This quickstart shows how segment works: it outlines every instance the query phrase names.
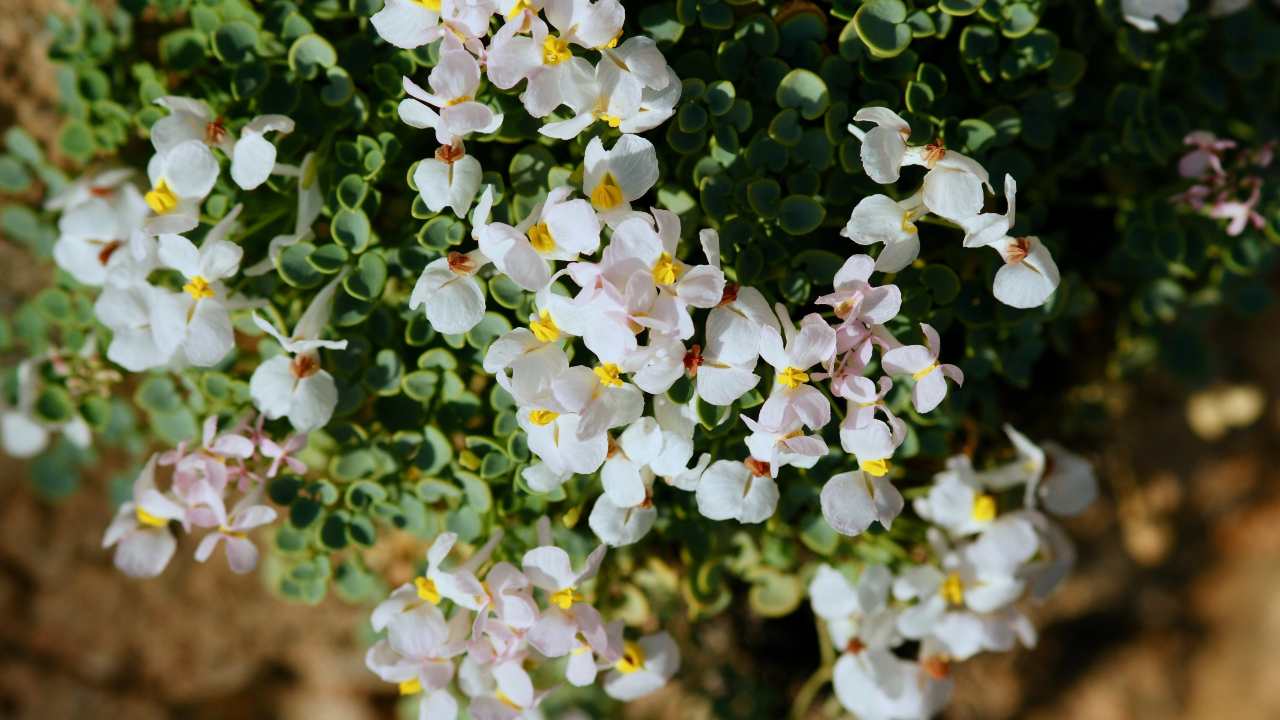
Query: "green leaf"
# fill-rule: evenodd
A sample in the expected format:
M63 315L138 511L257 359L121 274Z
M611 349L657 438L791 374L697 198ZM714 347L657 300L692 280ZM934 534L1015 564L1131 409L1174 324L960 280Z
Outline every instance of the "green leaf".
M935 303L939 305L950 304L958 295L961 289L961 281L954 271L945 265L937 264L929 264L921 272L921 281L928 289L933 296Z
M795 68L784 76L775 93L775 99L780 107L798 109L802 117L809 120L818 118L826 111L830 104L830 96L826 84L820 76L808 70Z
M69 120L62 128L58 137L58 146L62 153L79 163L83 164L91 160L96 150L96 145L92 129L85 122L78 120Z
M985 0L940 0L937 6L939 10L950 15L957 16L963 16L972 14L978 11L983 5Z
M240 20L234 20L223 24L214 32L212 45L215 55L228 65L238 65L249 61L253 59L258 38L258 30L248 23Z
M465 224L453 217L441 215L427 221L417 235L418 243L425 247L439 251L445 251L462 243L467 235L467 229Z
M334 215L331 228L334 239L352 253L361 254L367 247L370 241L371 229L370 221L363 210L343 208Z
M335 244L330 244L319 247L307 257L307 262L320 273L333 274L339 272L348 262L350 255L342 246Z
M33 409L36 416L44 422L50 424L62 424L68 422L76 413L76 405L65 388L51 385L42 389L34 402Z
M160 38L159 47L161 61L168 69L176 71L186 71L195 69L205 62L207 55L206 47L207 39L204 34L196 30L188 28L171 32Z
M758 616L769 618L787 616L798 607L804 598L806 590L799 579L790 575L785 575L771 568L765 567L755 571L752 578L752 585L748 597L751 608Z
M912 28L906 23L908 12L906 5L900 0L868 0L859 9L852 21L859 36L874 56L882 58L889 58L899 55L908 47L912 38Z
M312 265L309 258L315 249L310 243L300 242L284 248L277 260L278 271L282 279L290 285L302 288L311 288L320 285L325 279L323 274Z
M782 189L779 183L771 178L763 178L750 182L747 187L748 200L753 210L762 217L771 218L777 215L781 199Z
M805 235L815 231L825 218L825 208L811 197L802 195L791 195L784 199L779 208L778 221L783 231L791 235Z
M326 69L336 64L337 60L337 53L331 44L324 38L319 35L312 33L297 38L290 47L288 54L288 62L291 68L303 78L309 80L317 76L322 69Z
M343 286L347 293L359 299L367 301L374 301L382 295L387 277L387 263L376 251L362 255L354 271L344 279Z
M0 159L0 192L17 193L23 192L30 186L32 178L26 167L19 162L16 158L10 155L2 155Z

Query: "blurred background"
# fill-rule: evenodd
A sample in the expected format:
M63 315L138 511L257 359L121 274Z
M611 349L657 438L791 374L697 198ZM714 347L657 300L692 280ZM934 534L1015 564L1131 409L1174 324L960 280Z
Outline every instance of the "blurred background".
M1100 409L1088 436L1100 439L1090 453L1098 466L1105 497L1067 527L1079 545L1080 565L1063 589L1034 613L1042 635L1036 649L974 659L957 669L957 694L947 718L1258 719L1280 717L1280 408L1280 310L1245 319L1222 317L1210 337L1221 349L1213 383L1191 388L1160 372L1077 389L1081 400ZM284 604L256 576L234 577L221 561L197 567L185 543L167 572L155 581L132 581L117 573L98 543L112 513L107 486L109 461L89 487L54 505L35 496L23 465L0 455L0 718L215 718L352 719L396 717L397 698L363 666L365 608L346 606L333 597L317 607ZM815 632L807 609L784 621L760 622L734 612L692 630L668 619L691 649L681 680L695 695L674 687L629 709L635 717L740 717L759 714L760 697L779 704L794 696L818 662ZM55 88L39 37L49 0L0 0L0 131L18 123L44 141L56 130ZM0 235L0 313L48 281L16 245ZM421 552L415 539L384 548L387 566ZM733 692L747 683L757 692Z

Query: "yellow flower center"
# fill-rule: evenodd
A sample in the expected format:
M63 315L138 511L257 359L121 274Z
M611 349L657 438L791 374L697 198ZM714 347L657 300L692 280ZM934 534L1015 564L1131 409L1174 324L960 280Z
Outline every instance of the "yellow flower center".
M997 504L995 499L992 495L986 494L980 494L975 497L973 503L971 511L971 516L974 521L981 522L990 522L996 517L997 511Z
M663 252L653 268L652 275L655 282L660 285L671 285L676 281L681 272L681 269L677 262L668 253Z
M558 418L559 414L553 411L544 409L539 409L531 412L529 416L530 421L535 425L541 427L553 422Z
M964 603L964 587L961 579L958 574L953 572L947 575L942 584L940 590L941 595L950 605L959 606Z
M607 123L611 128L619 128L623 119L619 116L603 112L598 112L596 115L599 120Z
M620 387L624 384L620 377L621 372L619 366L613 363L606 363L593 369L593 372L599 380L600 384L611 387Z
M926 367L912 374L912 379L915 381L920 381L931 373L939 368L939 364L936 360Z
M462 96L451 99L446 103L445 107L450 107L455 106L468 101L472 100L472 96L466 96Z
M887 458L882 458L871 460L859 460L859 468L869 474L875 477L882 477L887 474L889 467L889 463Z
M573 655L580 655L585 654L591 651L591 648L587 645L583 643L579 643L579 645L572 650L571 653Z
M584 596L577 592L575 588L567 587L552 593L549 599L549 602L563 610L567 610L576 602L584 600Z
M538 341L546 343L553 342L559 339L560 332L549 311L544 309L540 311L538 319L530 322L530 329Z
M624 652L621 658L616 662L615 667L619 672L626 674L632 673L641 669L644 664L645 656L642 648L635 642L627 641L624 646Z
M441 0L412 0L412 1L428 10L432 12L439 13L441 10Z
M598 49L611 49L617 46L621 36L621 30L606 43Z
M592 190L590 195L592 204L597 210L610 210L624 203L622 191L612 173L606 172L600 183Z
M506 19L510 20L513 19L525 10L533 10L532 5L526 0L517 0L513 5L511 10L506 14Z
M546 223L540 222L530 228L527 234L530 243L535 250L540 253L546 253L552 251L556 246L554 239Z
M202 276L198 275L190 279L188 283L183 286L183 290L189 294L196 301L206 298L210 298L215 296L215 292L206 279Z
M414 584L417 590L417 594L419 598L434 605L440 604L442 597L438 591L434 581L422 576L420 576L414 579Z
M404 696L421 693L423 689L419 678L416 677L409 680L399 683L399 695Z
M798 367L789 366L777 374L777 381L788 388L795 388L809 380L809 375Z
M166 527L168 523L166 519L158 517L148 512L139 506L135 506L135 515L137 522L141 525L152 527Z
M568 60L572 57L568 42L560 38L549 35L544 41L542 48L542 58L545 65L556 65Z
M903 212L901 223L901 229L905 232L911 234L916 234L918 231L913 221L913 212L909 210Z
M164 179L161 179L152 190L145 194L144 199L151 210L157 214L165 214L174 210L178 205L178 197L169 187Z

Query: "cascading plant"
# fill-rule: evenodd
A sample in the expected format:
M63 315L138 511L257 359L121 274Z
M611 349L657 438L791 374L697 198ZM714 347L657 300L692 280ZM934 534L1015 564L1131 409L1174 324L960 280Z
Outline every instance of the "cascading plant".
M703 668L689 661L691 622L728 612L783 617L810 601L823 661L793 700L799 717L830 682L834 703L861 718L930 718L949 702L952 664L1037 639L1026 605L1046 599L1071 571L1075 550L1056 518L1082 514L1099 492L1090 461L1054 442L1036 443L1008 423L1079 438L1100 412L1065 392L1106 372L1099 364L1053 365L1091 332L1102 362L1134 369L1191 327L1178 303L1204 307L1274 261L1271 127L1265 113L1193 132L1163 73L1204 55L1250 71L1279 64L1274 13L1238 3L1184 18L1185 4L841 0L830 3L693 0L624 6L617 0L269 0L126 0L108 14L87 2L50 22L65 119L55 146L80 177L69 181L25 130L10 129L0 167L2 190L45 196L44 207L6 206L0 226L57 267L54 282L0 324L0 348L16 362L4 376L0 438L7 453L30 458L37 489L62 496L101 448L118 448L143 467L112 485L121 504L102 541L128 576L159 575L190 533L202 563L222 545L233 572L256 570L286 599L317 603L331 587L349 601L374 604L367 666L428 717L516 718L579 707L601 714ZM400 534L425 550L410 577L381 564L373 547ZM1200 52L1222 29L1254 28L1222 56ZM1101 176L1120 201L1074 194ZM1120 79L1108 90L1083 78L1096 66ZM1214 98L1214 69L1188 70ZM1094 21L1115 38L1099 51ZM1111 229L1125 241L1096 248Z

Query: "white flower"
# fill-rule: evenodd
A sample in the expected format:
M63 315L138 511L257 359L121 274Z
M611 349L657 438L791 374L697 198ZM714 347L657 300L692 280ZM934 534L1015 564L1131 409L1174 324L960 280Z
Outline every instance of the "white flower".
M854 122L872 122L877 127L867 132L850 123L849 130L862 140L861 155L865 171L870 178L881 185L898 181L901 166L920 165L928 168L921 191L923 204L931 212L950 220L959 221L979 214L983 204L983 186L990 184L986 169L968 157L937 144L907 147L906 142L910 135L910 125L894 112L882 107L862 108L854 117Z
M603 50L615 42L621 33L626 11L619 0L547 0L543 8L548 20L554 27L561 30L563 40L590 49Z
M547 286L551 279L550 260L576 261L580 254L594 253L599 247L600 224L590 204L584 199L568 199L573 189L559 186L550 192L545 200L517 227L495 222L477 226L475 231L481 251L494 263L495 267L524 289L536 292Z
M639 418L643 412L644 400L642 392L632 384L621 380L621 369L614 363L605 363L593 368L575 366L562 373L553 381L552 388L555 398L567 412L577 415L579 419L576 431L578 439L584 441L611 428L627 425Z
M526 552L521 561L524 572L534 586L546 592L551 605L566 611L584 599L578 590L583 584L595 577L607 548L602 545L598 546L589 554L581 568L575 571L568 553L557 546L545 543Z
M458 144L439 147L434 156L420 161L413 170L413 181L419 195L430 211L437 213L447 207L459 218L464 218L481 186L482 170L480 163L474 156L465 154L462 145Z
M227 291L221 280L233 277L238 270L243 251L238 244L225 239L235 225L242 206L237 205L207 235L198 249L192 242L179 235L161 235L159 243L159 260L163 265L178 270L186 279L183 289L187 296L186 333L182 341L182 348L187 359L195 366L210 366L219 362L234 346L234 336L228 308L225 299Z
M122 505L103 536L102 548L116 546L114 561L118 569L132 577L154 577L162 572L175 551L176 541L169 527L170 521L185 521L186 509L170 496L159 492L156 487L154 477L158 455L152 455L133 485L132 499Z
M830 420L830 403L823 394L809 383L810 375L807 371L815 365L829 366L836 352L836 332L816 313L810 313L802 319L798 330L792 322L784 305L779 303L774 306L786 339L774 326L763 326L760 337L760 357L776 370L773 389L760 411L759 422L775 428L790 425L797 421L814 430L819 430Z
M94 306L96 318L112 331L112 338L107 350L107 358L129 371L136 372L167 365L172 361L185 336L187 299L182 295L149 285L137 285L125 288L119 288L108 285L99 296Z
M233 181L243 189L252 190L264 183L275 167L276 149L264 136L270 132L290 133L294 127L294 120L282 115L266 115L255 117L242 128L239 140L223 126L222 122L203 101L184 97L166 96L155 101L170 111L169 115L156 121L151 127L151 138L158 155L166 155L181 145L194 141L204 143L208 159L199 161L198 166L210 175L204 176L210 188L218 175L218 166L209 148L218 147L231 159L231 174ZM203 193L186 192L174 185L174 192L183 197L195 196L202 197L209 191L207 187Z
M804 435L802 422L794 418L790 424L780 426L758 423L746 415L740 415L741 419L745 422L751 432L744 440L752 457L767 464L772 477L776 477L778 471L781 467L789 465L801 468L811 468L823 457L828 454L828 447L819 435Z
M835 315L842 321L836 329L836 353L854 350L869 353L871 349L866 344L871 338L873 328L888 322L898 315L901 305L901 291L894 285L875 287L869 283L870 274L878 268L878 261L873 261L868 255L854 255L847 259L833 279L834 292L820 297L814 302L831 306Z
M931 676L919 663L900 658L886 649L869 649L858 653L845 653L837 661L833 670L833 686L841 705L862 720L916 720L933 717L948 703L954 684L950 679L938 679Z
M442 711L442 717L452 717L456 712L456 707L446 689L453 677L455 668L452 658L466 651L464 637L469 627L466 613L457 613L447 622L440 610L431 603L421 603L397 614L387 624L387 636L373 645L366 654L366 666L384 681L398 684L402 695L425 693L420 717L429 710Z
M244 190L252 190L264 184L276 166L277 151L274 145L265 138L268 132L291 133L294 128L294 120L282 115L265 115L256 117L241 128L241 134L232 151L230 173L234 182Z
M921 517L944 529L954 538L979 533L991 524L998 516L998 505L995 497L985 491L981 478L974 472L967 456L959 455L948 460L948 469L936 475L927 495L915 500L914 507Z
M584 159L583 193L606 221L612 225L626 217L631 209L630 203L645 195L657 182L659 175L657 156L654 146L646 139L635 135L625 134L607 152L598 137L592 138L586 149Z
M903 497L885 475L877 476L860 470L834 475L823 487L820 498L823 515L831 527L841 534L855 536L867 530L873 522L878 522L887 530L891 528L892 522L901 512L904 505Z
M484 35L493 12L492 3L469 0L387 0L382 9L370 18L376 32L384 40L398 47L411 50L428 44L438 39L448 31L452 37L465 38L469 46L476 44L475 40Z
M320 367L319 349L346 349L347 340L332 341L319 339L329 318L336 289L343 276L339 275L317 294L296 325L293 334L286 337L270 323L254 313L253 318L256 325L278 341L286 353L271 358L259 365L250 378L250 395L256 407L270 419L288 417L295 430L304 433L323 427L330 419L338 401L338 391L332 375Z
M501 125L503 115L474 100L479 87L481 72L477 60L454 39L449 35L442 47L439 60L430 73L428 80L432 92L427 92L406 77L402 79L403 89L410 97L401 101L398 107L400 117L407 124L416 128L434 128L438 142L442 145L450 145L474 132L493 133Z
M1039 502L1051 513L1061 516L1074 516L1084 511L1097 497L1098 485L1092 464L1084 458L1053 442L1045 442L1042 449L1007 423L1003 428L1018 452L1018 459L980 474L981 481L995 488L1001 489L1026 485L1025 505L1033 509Z
M941 569L926 564L907 568L893 585L894 596L900 600L917 599L917 603L903 610L898 623L899 630L908 638L932 640L945 649L952 659L963 660L984 649L997 649L1004 644L1000 622L988 623L989 614L1005 608L1022 594L1026 582L1019 576L1024 566L1038 551L1039 540L1034 526L1024 517L1011 515L995 521L972 543L944 555Z
M1189 9L1189 0L1121 0L1121 11L1126 22L1144 32L1157 32L1160 28L1157 19L1171 25L1178 23Z
M484 290L474 275L489 261L478 249L467 253L450 252L446 257L437 259L426 266L414 287L409 304L410 310L424 306L426 316L436 330L444 334L459 334L468 331L483 319L485 304Z
M893 454L906 438L906 424L894 416L889 416L889 422L876 419L867 420L861 427L852 424L862 418L857 412L850 412L841 424L840 435L842 448L857 458L860 469L876 477L881 477L887 474L890 460Z
M601 262L605 274L616 288L631 285L633 275L646 272L659 292L648 313L654 317L650 328L685 339L693 335L694 330L688 308L712 308L720 303L724 295L725 279L722 270L715 264L690 266L675 257L680 237L679 217L669 211L654 209L651 214L655 223L651 225L647 217L637 214L617 223Z
M964 374L957 366L939 363L940 343L937 332L929 325L922 323L920 326L926 341L926 345L901 346L885 353L881 361L886 371L892 375L909 375L915 382L912 397L914 407L918 413L928 413L939 405L947 393L947 379L951 379L958 386L963 384Z
M202 140L186 140L152 156L147 168L148 177L152 187L143 197L153 215L143 224L147 234L169 234L186 232L198 226L199 206L215 184L219 171L218 161Z
M588 525L600 540L609 547L619 547L636 543L647 534L656 520L657 510L652 506L641 506L621 507L606 494L602 494L593 506L588 519Z
M53 256L59 267L71 274L77 281L87 285L100 286L108 282L121 286L143 282L153 266L154 258L138 257L130 251L131 241L135 234L140 234L149 209L138 189L128 180L131 176L116 171L91 176L82 199L66 207L58 221L59 237L53 248ZM136 247L146 249L146 243L142 242Z
M917 193L903 201L897 201L884 195L873 195L863 198L855 207L848 222L840 234L861 245L884 244L884 248L875 261L874 269L881 272L897 272L908 266L918 257L920 246L918 231L915 223L925 212L921 193Z
M758 523L766 520L774 514L779 497L778 488L768 471L756 472L743 462L726 460L720 460L711 464L703 474L695 492L696 501L700 513L709 519L718 520L734 519L741 523Z
M604 680L604 690L609 696L622 701L634 700L649 694L664 686L678 671L680 664L679 648L667 632L661 632L654 635L645 636L635 643L627 642L620 658Z
M992 292L999 301L1016 308L1033 308L1044 304L1056 289L1060 281L1059 271L1049 251L1038 237L1030 236L1014 238L1005 236L991 246L1000 254L1005 264L996 272Z
M277 515L275 509L262 503L261 489L243 496L228 515L220 497L214 496L217 502L211 505L218 523L216 529L205 536L197 547L194 559L205 563L220 542L225 541L228 563L233 572L240 574L250 572L256 567L259 555L257 547L245 535L254 528L274 521Z
M640 111L644 90L641 80L606 58L602 58L594 67L586 59L574 57L564 60L565 69L561 71L560 80L561 102L569 107L574 114L570 119L545 124L539 129L540 133L557 139L566 140L574 138L598 120L620 130L625 122L632 119ZM641 132L652 127L632 127L635 123L627 123L630 132Z

